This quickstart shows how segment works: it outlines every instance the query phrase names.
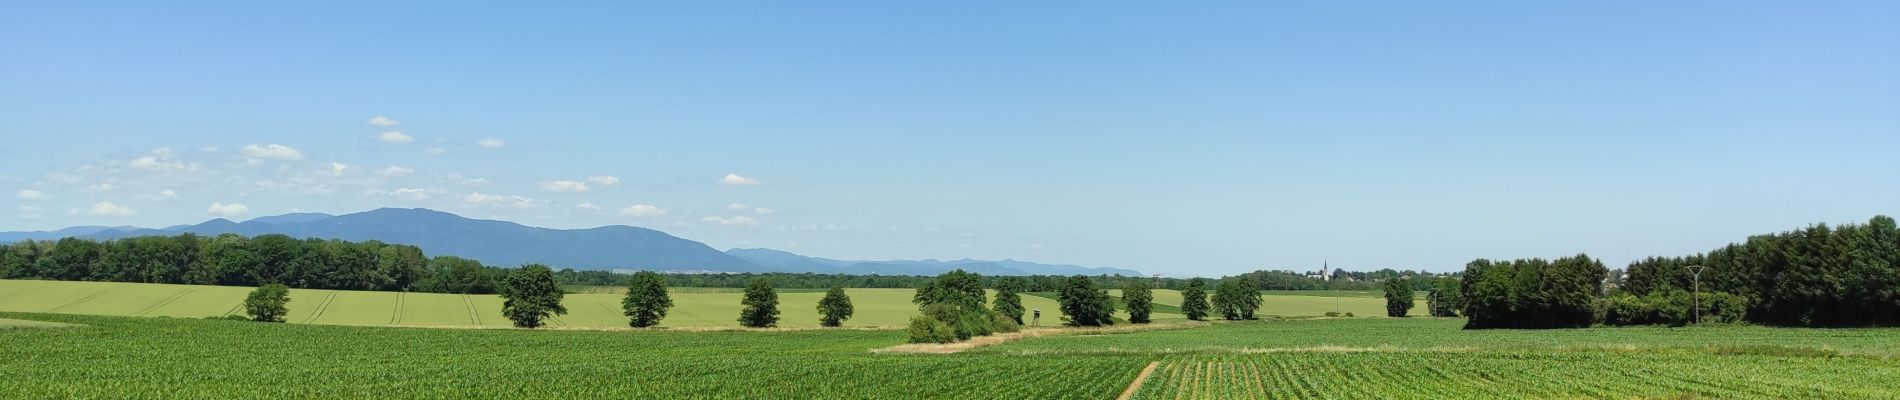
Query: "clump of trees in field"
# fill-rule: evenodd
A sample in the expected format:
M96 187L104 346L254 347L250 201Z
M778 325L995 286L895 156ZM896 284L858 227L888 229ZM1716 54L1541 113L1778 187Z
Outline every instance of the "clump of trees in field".
M453 257L427 258L418 247L373 241L357 242L317 239L299 239L277 234L248 237L232 234L205 236L187 233L173 236L145 236L105 241L69 237L55 241L26 241L0 245L0 278L251 286L277 283L293 288L435 292L448 293L494 293L503 269L482 266L479 262Z
M1262 299L1256 285L1251 278L1244 277L1223 279L1218 284L1213 297L1211 306L1226 320L1251 320L1256 319L1255 313L1262 304Z
M1188 285L1182 292L1183 296L1183 302L1181 308L1186 318L1196 321L1201 321L1206 319L1210 307L1207 298L1205 279L1199 278L1193 278Z
M674 304L668 292L665 278L661 274L649 271L642 271L634 274L628 279L626 293L623 299L623 314L629 318L629 326L637 328L656 327Z
M1465 329L1508 328L1570 328L1590 326L1596 319L1595 303L1608 271L1602 263L1583 254L1549 261L1534 258L1505 261L1475 260L1467 265L1460 288L1467 320Z
M1700 279L1702 295L1701 312L1704 322L1727 320L1739 311L1745 321L1768 325L1826 327L1900 325L1900 230L1892 217L1876 216L1864 224L1827 225L1817 224L1796 230L1751 237L1704 254L1682 257L1645 259L1631 264L1620 289L1629 296L1612 296L1609 304L1618 319L1605 322L1679 324L1687 318L1693 318L1695 276L1689 266L1704 266ZM1655 308L1657 315L1641 318L1645 308ZM1687 313L1678 311L1684 301L1689 302Z
M1434 317L1457 317L1459 311L1463 306L1462 297L1459 290L1459 280L1451 277L1437 277L1431 279L1431 285L1428 290L1427 297L1429 314Z
M1401 277L1394 277L1383 282L1384 297L1386 301L1386 309L1388 317L1406 317L1415 303L1413 286L1409 279Z
M753 278L768 278L779 288L827 288L831 287L860 288L917 288L935 278L934 276L825 274L813 273L770 272L766 273L707 273L669 274L669 284L673 287L701 287L742 288ZM987 289L997 289L1007 281L1014 281L1019 293L1059 291L1070 276L1042 275L1012 276L994 276L978 275L979 285ZM563 285L587 286L616 286L624 282L627 274L611 271L562 269L555 274ZM1087 277L1100 287L1120 287L1131 281L1146 280L1153 282L1160 289L1185 289L1186 279L1166 278L1156 281L1152 277L1112 275L1092 275Z
M511 271L502 281L499 290L504 300L503 311L504 316L512 321L515 327L526 328L537 328L545 325L544 320L554 315L565 315L567 310L561 302L565 294L555 282L551 270L544 265L530 264Z
M1149 284L1145 281L1133 281L1123 288L1122 296L1125 304L1125 308L1129 313L1129 322L1135 324L1145 324L1151 322L1152 303L1153 297Z
M1007 318L1018 325L1024 324L1023 318L1026 309L1022 304L1020 292L1023 287L1023 280L1019 278L1007 277L998 281L996 289L997 293L992 301L992 310L997 314Z
M839 327L854 314L854 308L850 298L842 287L833 287L827 291L826 295L818 302L817 307L820 317L821 326L828 327Z
M1058 300L1067 324L1073 326L1101 326L1114 324L1113 315L1114 310L1112 300L1105 290L1097 288L1094 283L1085 276L1075 275L1070 278L1059 293Z
M290 300L287 287L280 284L268 284L259 287L248 294L242 305L252 321L263 322L284 322L288 311L287 304Z
M979 275L959 270L944 273L929 281L919 288L913 297L913 302L920 307L921 315L913 318L910 325L908 342L916 343L947 343L1000 332L1013 332L1019 329L1020 324L986 306L986 295Z
M778 296L770 281L765 278L755 278L749 282L745 288L741 302L742 308L738 321L743 327L760 328L776 327L779 317L778 302Z

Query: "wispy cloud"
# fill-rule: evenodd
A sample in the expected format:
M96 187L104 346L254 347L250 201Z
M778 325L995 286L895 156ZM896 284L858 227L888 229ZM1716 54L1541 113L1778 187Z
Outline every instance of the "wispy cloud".
M759 224L759 221L750 217L741 215L728 217L722 216L708 216L701 219L701 221L715 224L723 226L755 226Z
M541 182L540 186L543 190L551 192L570 193L586 192L590 190L588 184L584 182L565 180Z
M400 121L379 115L372 118L366 122L370 125L384 127L397 126L400 122Z
M209 215L228 217L239 216L248 214L250 210L248 206L238 203L232 203L228 204L217 202L213 202L206 211Z
M378 140L390 143L410 143L414 142L414 138L399 131L390 131L381 133L378 137Z
M408 176L413 174L414 170L400 166L391 166L377 171L375 174L382 177L389 178L396 178Z
M300 160L304 158L303 154L298 150L287 146L276 144L251 144L243 147L241 150L244 156L253 159L280 160L289 161L296 160Z
M39 191L31 189L20 189L16 194L16 198L20 200L36 201L41 200L45 200L49 198L47 195Z
M619 211L620 215L638 218L644 218L665 215L668 210L647 204L636 204L631 206L624 208Z
M620 181L620 179L614 176L591 176L585 179L590 183L602 186L616 186Z
M94 204L90 209L85 210L84 214L99 217L121 217L130 216L136 214L135 210L109 201L105 201Z
M506 146L506 140L495 138L486 138L477 141L476 144L481 147L485 148L496 149L502 148Z

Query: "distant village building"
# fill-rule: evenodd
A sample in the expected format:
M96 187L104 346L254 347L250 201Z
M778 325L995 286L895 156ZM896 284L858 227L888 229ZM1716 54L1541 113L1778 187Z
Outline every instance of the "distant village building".
M1319 279L1325 281L1330 281L1332 276L1328 262L1323 262L1322 269L1316 273L1309 271L1305 277Z

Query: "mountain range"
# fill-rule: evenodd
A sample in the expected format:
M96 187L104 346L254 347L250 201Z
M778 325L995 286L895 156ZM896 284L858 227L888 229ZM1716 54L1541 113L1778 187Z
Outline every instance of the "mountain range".
M193 225L181 225L157 229L133 227L80 226L51 231L23 232L0 232L0 242L78 237L104 240L138 236L192 233L202 235L236 234L248 236L282 234L296 237L361 241L372 240L418 246L430 255L451 255L479 260L486 264L507 266L534 263L581 270L647 270L670 271L829 273L838 274L935 275L955 268L986 275L1143 275L1128 269L1037 263L1012 260L839 260L805 256L773 249L733 249L722 252L704 244L651 229L619 225L582 229L555 229L532 227L505 221L471 219L436 210L385 208L352 214L297 213L262 217L240 222L220 218Z

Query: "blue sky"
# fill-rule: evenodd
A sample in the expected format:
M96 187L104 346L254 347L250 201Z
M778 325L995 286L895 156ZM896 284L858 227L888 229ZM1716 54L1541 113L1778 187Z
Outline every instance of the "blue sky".
M303 211L346 213L382 207L423 207L547 227L646 226L723 248L768 247L833 258L1001 258L1125 267L1174 275L1223 275L1261 268L1384 267L1454 270L1472 258L1552 257L1587 251L1616 267L1640 256L1694 253L1754 234L1900 211L1900 2L1439 3L1269 4L1265 2L1174 4L963 2L944 4L733 2L477 5L459 3L5 2L0 13L0 178L15 212L0 214L0 230L40 230L75 225L158 226Z

